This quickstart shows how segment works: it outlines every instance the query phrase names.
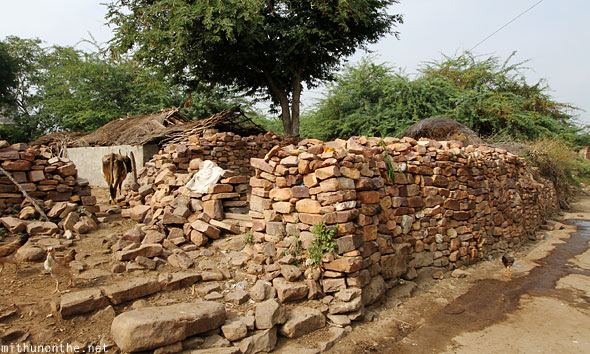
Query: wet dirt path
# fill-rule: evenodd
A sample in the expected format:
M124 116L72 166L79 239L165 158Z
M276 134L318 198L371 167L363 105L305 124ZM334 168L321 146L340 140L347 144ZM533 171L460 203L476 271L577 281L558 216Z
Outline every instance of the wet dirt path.
M457 279L446 279L394 309L382 311L377 322L362 326L337 345L331 352L354 353L497 353L507 351L518 353L590 353L590 284L590 199L586 198L575 203L572 212L563 214L564 229L547 233L548 239L533 245L530 249L517 254L512 280L504 278L503 267L498 259L471 267L468 279L459 280L469 284L461 284Z
M424 353L457 352L448 346L451 338L465 332L475 332L480 331L494 324L509 320L509 315L521 308L521 301L524 295L535 297L550 297L586 310L590 309L590 297L568 288L555 289L559 280L573 274L590 277L590 270L580 269L573 266L569 260L587 251L590 238L590 221L572 220L566 223L579 228L565 243L559 245L547 256L537 261L539 267L533 268L528 275L520 275L517 268L516 277L509 281L493 279L486 279L478 281L470 290L442 309L438 311L429 319L429 323L411 334L415 338L422 336L430 338L428 346L410 345L405 344L391 349L398 353ZM584 301L576 301L579 297ZM511 338L505 338L507 342ZM590 352L590 346L586 349Z

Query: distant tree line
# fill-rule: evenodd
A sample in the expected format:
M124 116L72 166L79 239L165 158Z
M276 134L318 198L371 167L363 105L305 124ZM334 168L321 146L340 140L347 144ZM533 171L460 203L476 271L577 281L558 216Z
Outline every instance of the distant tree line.
M301 123L301 136L328 140L356 135L377 136L397 136L414 122L433 116L447 116L465 124L482 136L498 140L532 140L555 137L572 145L590 145L590 136L576 121L577 108L553 100L544 81L529 84L524 75L526 62L511 64L512 55L504 61L495 56L485 57L464 53L454 57L445 57L441 62L424 62L417 75L411 76L386 64L376 63L374 59L366 58L355 64L345 66L328 88L324 98L303 113ZM41 135L57 131L92 131L111 120L127 115L150 114L169 107L186 107L182 111L192 119L200 119L240 103L250 117L268 129L283 134L284 120L279 117L264 117L254 108L259 96L241 93L232 87L207 84L183 83L152 66L148 67L128 55L106 56L107 51L95 44L96 51L86 52L72 47L44 46L40 40L8 37L0 43L0 115L14 124L0 124L0 139L25 142L33 140Z
M6 139L12 142L27 142L45 134L58 131L73 131L90 132L110 121L123 116L155 113L164 108L188 106L182 112L194 119L206 117L237 104L243 104L247 108L250 103L231 90L219 88L198 91L191 94L184 86L171 84L162 74L141 65L130 58L119 57L115 59L106 56L104 51L97 44L94 52L86 52L71 46L53 46L45 47L39 39L23 39L12 36L0 42L0 105L3 118L13 123L0 125L0 139Z

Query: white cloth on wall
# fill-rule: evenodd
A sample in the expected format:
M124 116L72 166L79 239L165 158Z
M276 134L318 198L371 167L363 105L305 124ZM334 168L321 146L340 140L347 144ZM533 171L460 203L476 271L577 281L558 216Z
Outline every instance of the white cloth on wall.
M218 166L211 160L204 161L200 170L187 182L186 187L195 193L206 194L211 186L217 183L224 171L223 169Z

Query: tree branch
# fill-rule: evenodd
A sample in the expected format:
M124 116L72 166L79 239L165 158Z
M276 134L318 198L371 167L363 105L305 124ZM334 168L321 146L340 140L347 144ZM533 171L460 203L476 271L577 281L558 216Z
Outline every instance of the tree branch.
M39 213L42 217L43 217L48 221L50 221L46 214L44 212L37 203L26 191L12 176L9 172L4 169L5 168L0 167L0 172L1 172L8 177L11 181L22 193L25 197L33 206Z

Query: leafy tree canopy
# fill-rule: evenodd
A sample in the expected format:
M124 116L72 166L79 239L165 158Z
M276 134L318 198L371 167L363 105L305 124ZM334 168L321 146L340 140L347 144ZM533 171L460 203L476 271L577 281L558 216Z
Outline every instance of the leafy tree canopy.
M16 85L16 64L13 59L9 54L4 44L0 42L0 105L10 104L12 101L10 93L10 89Z
M343 58L354 53L357 48L376 41L384 35L391 32L394 25L402 20L401 15L388 15L386 9L397 0L311 0L297 1L275 0L234 0L220 1L198 0L116 0L110 4L107 19L116 27L111 49L119 53L132 52L136 58L191 88L209 84L233 86L250 94L258 94L268 98L281 107L281 118L286 135L299 135L299 107L303 81L309 87L332 78L332 72Z
M397 136L416 121L433 116L448 116L468 126L481 135L498 138L535 139L545 136L558 136L576 143L587 136L581 135L573 114L577 109L571 105L554 101L547 92L549 88L541 81L529 86L524 76L524 63L510 64L511 56L505 62L494 56L483 58L466 52L456 57L445 57L441 62L427 62L421 68L418 75L413 78L384 64L377 64L371 59L363 59L355 65L347 66L333 85L329 86L328 93L303 119L302 128L305 136L327 139L357 135L386 136Z
M16 124L2 126L0 130L3 139L14 141L30 141L43 134L56 131L92 131L113 119L128 115L147 114L157 112L164 108L181 106L186 99L183 87L169 84L162 75L141 66L133 60L113 60L105 59L100 48L88 54L73 47L43 47L41 41L8 37L5 42L6 49L15 59L17 67L18 86L10 90L10 95L15 98L16 105L7 107L4 114ZM202 118L237 104L244 104L248 103L228 90L210 90L193 94L182 113L192 118Z

